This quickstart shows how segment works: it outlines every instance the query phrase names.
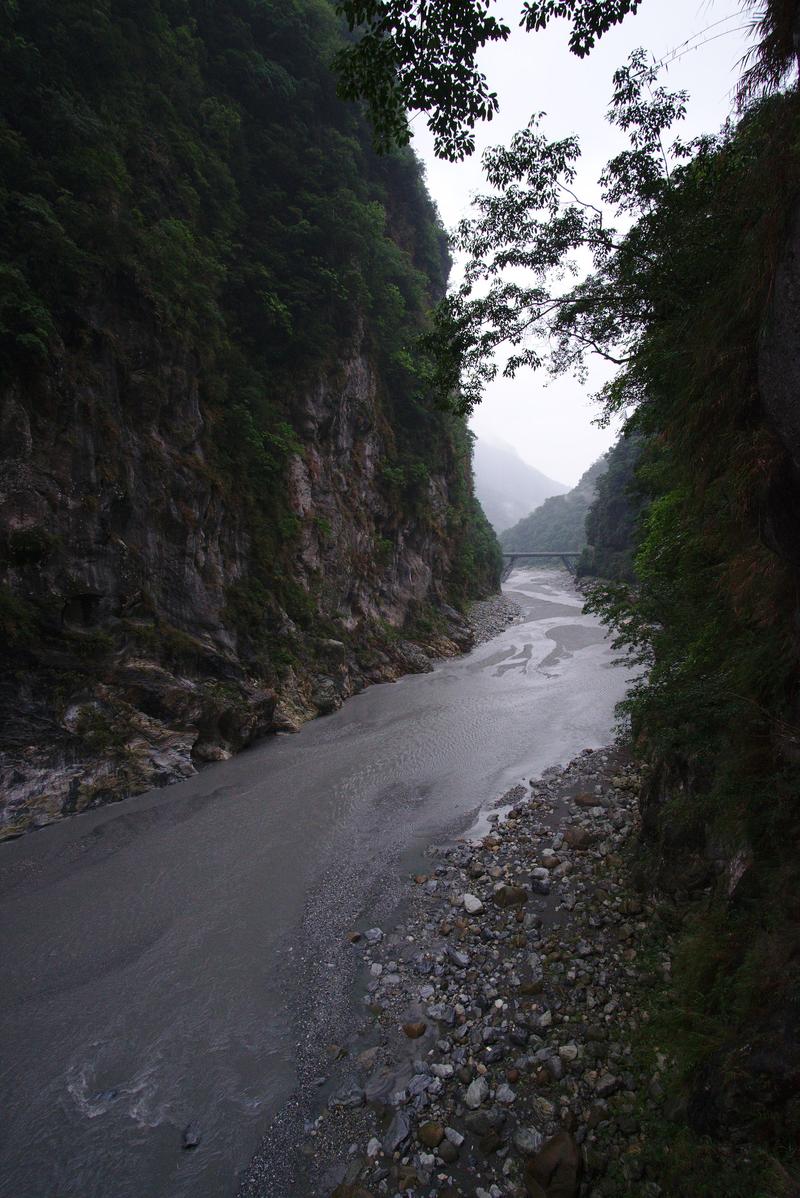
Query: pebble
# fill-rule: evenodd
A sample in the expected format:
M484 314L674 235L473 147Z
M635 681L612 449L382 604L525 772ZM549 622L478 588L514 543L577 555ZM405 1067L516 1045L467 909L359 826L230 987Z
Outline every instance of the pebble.
M429 1148L433 1149L438 1148L445 1138L445 1129L441 1124L431 1121L421 1125L418 1130L417 1137L422 1144Z
M390 1124L383 1141L383 1147L385 1152L391 1156L409 1137L411 1133L411 1125L406 1115L402 1112L397 1112L393 1118Z
M193 1149L198 1146L202 1139L202 1135L199 1123L192 1121L185 1128L182 1135L182 1145L183 1149Z
M517 1127L514 1131L512 1138L513 1143L518 1152L526 1156L532 1156L539 1152L544 1142L543 1136L537 1129L530 1127Z
M489 1085L484 1077L477 1077L468 1087L465 1096L465 1105L472 1110L476 1110L489 1096Z

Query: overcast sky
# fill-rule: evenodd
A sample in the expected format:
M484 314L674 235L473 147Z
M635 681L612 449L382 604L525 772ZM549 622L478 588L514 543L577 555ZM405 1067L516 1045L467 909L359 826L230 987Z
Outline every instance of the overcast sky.
M691 94L688 116L678 131L684 139L700 133L717 131L731 112L739 62L750 44L749 21L738 0L644 0L640 11L604 37L586 60L579 60L567 50L567 25L556 21L543 33L528 34L517 28L521 0L499 0L494 9L513 30L508 42L485 49L480 63L500 101L500 112L492 122L477 129L477 152L464 163L452 164L435 159L423 116L414 119L414 147L426 164L429 187L448 229L469 212L469 196L482 189L480 155L484 147L506 141L536 112L545 111L544 131L555 138L577 133L584 149L577 194L588 194L606 161L621 148L620 135L604 122L613 72L636 46L643 46L660 60L673 57L663 81L671 89L686 88ZM514 380L496 379L471 422L477 435L512 445L526 461L558 480L571 485L614 440L615 431L597 428L592 422L598 411L587 397L601 385L606 376L599 362L586 387L569 377L549 383L544 373L522 372Z

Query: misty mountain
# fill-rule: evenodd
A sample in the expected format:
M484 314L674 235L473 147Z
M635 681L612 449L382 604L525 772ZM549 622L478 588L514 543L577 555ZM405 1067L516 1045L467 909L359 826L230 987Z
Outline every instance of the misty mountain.
M585 472L575 487L567 493L548 498L539 508L502 533L500 540L505 551L545 550L581 550L586 543L586 518L590 508L596 497L598 480L608 468L607 456L603 455Z
M521 459L511 447L478 439L475 444L473 461L476 493L487 517L498 534L526 516L550 497L564 494L569 487L550 478Z

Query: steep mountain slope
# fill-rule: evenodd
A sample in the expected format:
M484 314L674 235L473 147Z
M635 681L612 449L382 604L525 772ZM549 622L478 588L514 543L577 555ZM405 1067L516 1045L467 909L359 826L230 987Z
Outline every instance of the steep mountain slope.
M511 447L493 443L479 438L475 443L474 462L476 493L491 525L499 533L542 504L548 497L561 494L569 488L543 474L523 461Z
M549 498L537 509L500 535L501 546L507 550L581 550L586 542L585 524L590 507L596 496L598 481L607 468L607 458L603 457L596 462L584 473L576 486L566 494Z
M337 101L327 63L341 35L325 0L223 0L210 6L202 0L33 0L0 9L0 430L0 627L8 652L0 690L1 818L7 834L190 773L202 762L226 756L259 735L331 709L368 682L425 666L424 656L401 638L417 630L445 650L468 637L452 604L493 587L498 568L496 543L472 494L469 440L463 422L433 408L414 346L432 300L443 293L449 263L444 238L412 154L376 158L358 113Z
M646 497L636 479L636 469L642 456L643 438L633 431L621 436L606 456L606 470L597 480L595 497L590 506L585 523L586 544L576 573L613 580L624 579L633 580L635 574L633 561L639 523L646 504Z

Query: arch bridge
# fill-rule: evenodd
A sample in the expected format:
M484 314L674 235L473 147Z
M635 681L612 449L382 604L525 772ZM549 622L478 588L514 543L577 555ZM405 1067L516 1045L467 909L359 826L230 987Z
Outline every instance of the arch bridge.
M563 550L551 550L547 551L531 551L527 552L517 551L502 553L506 564L503 573L504 578L508 576L518 559L551 559L556 558L561 560L568 571L574 574L576 570L576 564L581 555L581 551Z

